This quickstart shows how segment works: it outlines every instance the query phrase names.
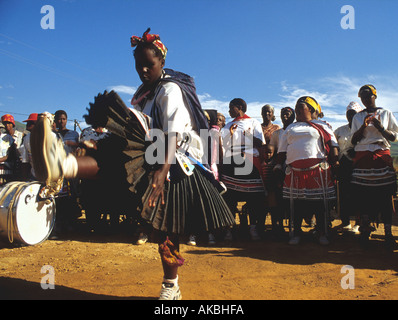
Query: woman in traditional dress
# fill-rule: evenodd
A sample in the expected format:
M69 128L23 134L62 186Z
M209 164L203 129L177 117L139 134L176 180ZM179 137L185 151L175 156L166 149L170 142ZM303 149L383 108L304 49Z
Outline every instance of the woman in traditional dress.
M295 245L299 243L301 238L301 226L303 218L308 214L316 216L317 228L320 244L325 245L329 244L328 233L329 222L328 217L328 202L336 197L330 165L337 166L338 144L331 129L325 122L313 119L316 113L321 113L321 107L313 97L304 96L297 100L295 110L297 122L287 126L279 144L277 164L274 168L282 178L282 165L286 161L286 175L284 179L283 197L290 200L290 206L291 216L290 220L291 228L291 235L289 243Z
M56 142L48 135L49 123L39 120L32 135L32 153L36 171L41 181L49 182L56 181L61 176L77 176L83 178L94 178L98 175L105 179L119 182L113 186L124 190L126 197L135 197L141 210L142 217L149 221L157 232L164 275L159 299L177 300L182 298L178 283L178 267L182 265L184 260L179 252L179 236L213 230L232 225L234 219L226 204L216 187L214 176L213 181L198 161L203 154L203 145L199 136L199 130L208 128L207 121L200 106L192 78L185 74L164 68L167 50L158 35L149 34L149 29L140 37L132 36L130 44L134 47L135 67L142 83L132 100L135 110L129 110L115 92L99 94L88 111L86 122L92 125L106 127L112 135L98 142L96 154L92 157L76 157L59 153ZM177 147L182 148L190 155L191 163L179 153L176 164ZM155 135L158 140L147 141ZM164 154L162 149L166 145Z
M364 246L368 245L370 233L373 230L369 224L376 221L379 213L384 224L385 234L385 242L388 248L394 248L396 244L391 231L393 206L392 205L392 197L395 195L397 186L396 181L396 175L390 153L390 141L397 141L398 137L398 124L393 114L388 110L376 106L377 92L373 85L365 85L360 88L358 95L366 109L360 112L354 116L351 127L352 139L352 143L355 147L355 157L353 161L353 167L352 182L355 187L357 198L357 204L359 208L361 221L360 231L361 233L361 242Z
M221 173L221 180L228 189L224 196L231 210L235 211L237 202L246 202L246 207L249 212L250 225L249 232L252 240L260 240L259 234L265 225L257 225L261 224L265 215L264 206L266 192L260 174L261 166L259 149L265 142L260 122L246 115L247 105L243 99L237 98L230 101L229 108L229 113L233 120L226 124L221 133L224 153L220 169Z

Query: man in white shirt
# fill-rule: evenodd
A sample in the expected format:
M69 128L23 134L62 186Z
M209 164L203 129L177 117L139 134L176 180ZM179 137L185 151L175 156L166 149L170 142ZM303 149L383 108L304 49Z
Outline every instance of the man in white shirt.
M6 170L11 170L11 176L6 179L9 180L14 180L18 179L20 174L20 170L21 158L20 149L22 142L23 137L23 133L15 129L15 122L14 117L10 114L6 114L1 117L2 124L3 124L5 128L5 133L10 136L12 140L9 145L10 149L7 152L7 157L4 161L5 161L4 166L5 164Z

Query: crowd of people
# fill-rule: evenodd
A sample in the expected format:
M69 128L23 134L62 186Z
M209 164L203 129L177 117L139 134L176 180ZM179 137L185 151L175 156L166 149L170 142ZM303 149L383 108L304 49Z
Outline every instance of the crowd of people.
M1 133L1 144L0 185L4 185L9 182L18 181L35 181L37 180L33 165L30 136L38 119L39 113L31 113L27 119L22 122L26 122L26 127L23 132L16 130L15 118L10 114L6 114L1 117L2 132ZM90 228L94 225L91 222L93 218L91 207L99 201L93 201L94 197L88 198L94 193L86 192L87 186L87 182L75 179L69 179L64 181L61 190L57 193L56 202L57 220L53 231L49 238L56 239L60 234L72 230L77 218L81 216L83 202ZM46 114L51 120L53 133L61 142L66 153L77 154L84 152L84 144L92 141L96 141L107 135L107 130L103 128L86 127L79 135L78 131L67 129L67 113L63 110L58 110L53 114L45 112L39 114ZM95 216L100 216L101 209Z
M215 245L217 241L229 241L245 235L254 241L263 239L266 227L272 232L272 238L279 240L288 239L289 244L300 243L303 222L313 226L313 231L321 244L330 244L328 234L333 218L341 219L341 231L361 234L361 243L365 245L374 226L372 222L381 220L385 226L387 244L393 247L395 242L391 232L393 201L396 191L396 176L389 153L390 141L394 141L397 133L395 118L391 113L375 106L376 90L372 85L365 85L360 89L359 96L363 101L363 106L356 102L349 102L346 111L347 124L338 128L333 132L331 126L320 119L322 115L320 106L313 97L301 97L294 108L286 107L280 110L281 127L275 123L274 108L268 103L261 108L262 123L246 115L247 105L243 99L233 99L230 103L229 114L232 119L228 124L224 115L216 110L203 110L209 126L210 138L208 145L207 167L227 191L222 195L230 210L239 219L239 234L231 226L219 233L189 234L187 244L196 246L198 238L210 245ZM150 240L151 227L141 218L139 213L122 199L118 190L109 197L112 188L101 179L65 179L61 192L57 195L57 224L50 237L54 239L72 229L83 208L85 213L87 230L102 232L108 225L115 226L119 224L121 215L133 224L132 230L138 238L135 244L143 244ZM14 117L9 114L2 115L1 150L1 185L14 180L28 181L36 180L32 159L30 135L38 118L39 113L31 113L26 121L26 132L16 130ZM58 109L54 114L44 113L50 118L54 133L62 143L66 153L80 156L92 153L95 143L111 135L105 127L91 126L81 131L80 136L76 131L67 129L67 112ZM252 164L250 171L236 175L236 168L242 167L242 163L236 163L236 154L241 155ZM376 207L360 201L364 195L377 195ZM249 147L241 136L251 136L254 142ZM363 119L356 122L353 130L353 120L358 113ZM362 142L365 138L358 138L358 129L366 137L367 145ZM267 226L266 221L268 214L272 223ZM108 203L101 199L113 199ZM371 100L368 95L375 96Z
M299 97L294 108L288 107L282 108L280 115L282 126L275 124L275 109L267 103L261 110L262 122L248 116L247 103L241 98L232 99L229 104L229 114L232 120L226 123L225 116L215 110L202 110L192 78L185 74L164 68L167 49L157 35L150 34L148 29L142 37L131 37L136 70L142 82L132 100L133 108L127 108L114 92L99 94L84 117L90 126L80 134L66 128L67 114L62 110L51 113L31 114L26 121L26 137L14 130L15 122L11 115L1 117L6 132L2 134L2 184L17 179L33 179L47 184L58 182L62 176L62 189L57 198L57 219L55 233L72 226L80 211L76 204L78 199L86 215L87 225L95 229L102 214L111 213L117 224L121 214L126 215L138 225L140 235L137 243L142 244L150 238L158 243L164 274L161 293L161 299L180 299L177 269L184 263L178 247L182 236L189 236L188 244L195 245L197 236L205 235L209 245L213 245L221 238L225 241L233 241L236 236L236 221L239 217L239 228L246 228L248 237L255 242L264 236L267 215L271 218L270 230L277 240L286 238L289 244L298 245L302 239L302 223L312 224L317 241L322 245L330 244L331 210L338 211L343 231L360 233L360 243L367 247L374 223L380 218L384 225L386 246L393 249L396 245L391 230L394 197L396 193L396 176L389 150L391 141L398 141L398 123L391 112L376 106L377 92L373 85L363 85L358 94L363 106L355 102L348 103L346 115L348 124L333 131L329 124L322 120L323 112L315 98L308 96ZM159 163L147 163L146 153L155 143L147 140L148 132L156 128L166 134L166 151ZM208 130L207 142L202 139L201 130Z

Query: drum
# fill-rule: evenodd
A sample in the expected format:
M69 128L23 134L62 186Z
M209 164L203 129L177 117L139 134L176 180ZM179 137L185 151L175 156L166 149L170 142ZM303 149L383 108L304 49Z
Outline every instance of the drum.
M54 199L39 199L38 195L41 188L41 184L37 182L11 182L0 188L0 238L7 240L11 243L16 242L26 245L36 245L46 240L51 232L55 222L55 203Z

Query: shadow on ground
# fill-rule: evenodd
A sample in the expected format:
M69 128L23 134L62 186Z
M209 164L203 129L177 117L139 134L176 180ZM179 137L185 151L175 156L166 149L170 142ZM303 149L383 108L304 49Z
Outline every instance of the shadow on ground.
M4 277L0 277L0 300L154 300L154 297L118 297L106 295L94 294L62 286L55 285L55 289L42 289L40 283L32 282L24 280Z

